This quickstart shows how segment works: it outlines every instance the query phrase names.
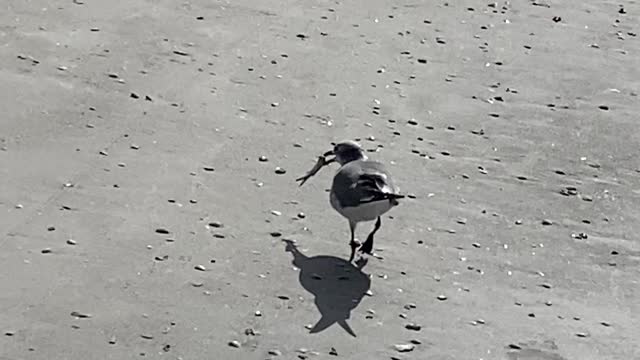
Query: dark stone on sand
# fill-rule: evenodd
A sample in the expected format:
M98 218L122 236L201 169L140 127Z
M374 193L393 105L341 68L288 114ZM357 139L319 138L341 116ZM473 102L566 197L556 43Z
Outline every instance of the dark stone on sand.
M406 324L405 327L407 330L418 331L420 331L422 327L420 325L413 323L408 323L410 324Z

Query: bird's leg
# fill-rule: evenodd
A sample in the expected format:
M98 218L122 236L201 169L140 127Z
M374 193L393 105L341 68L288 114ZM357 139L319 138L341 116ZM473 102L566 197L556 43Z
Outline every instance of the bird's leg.
M351 221L349 221L350 228L351 234L350 247L351 245L351 254L349 260L349 262L353 261L355 254L356 250L359 246L360 245L355 239L355 229L356 231L357 222Z
M378 231L381 226L381 217L378 217L373 230L368 236L367 239L360 249L361 253L372 254L373 249L374 235L377 231Z

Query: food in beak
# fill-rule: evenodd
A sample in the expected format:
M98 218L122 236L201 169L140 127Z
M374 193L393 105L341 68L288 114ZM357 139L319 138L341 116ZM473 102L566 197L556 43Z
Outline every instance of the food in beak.
M335 157L327 160L325 156L330 156L334 154L333 151L330 151L319 157L317 161L313 168L307 172L304 176L297 178L296 181L300 181L299 186L302 186L306 181L317 173L322 167L331 163L335 161Z

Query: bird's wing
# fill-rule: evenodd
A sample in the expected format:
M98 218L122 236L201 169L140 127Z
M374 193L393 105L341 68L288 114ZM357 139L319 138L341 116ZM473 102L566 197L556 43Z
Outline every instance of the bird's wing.
M332 190L341 206L346 207L354 207L367 203L404 197L398 194L383 165L377 162L369 161L356 161L344 165L336 174L333 181Z
M401 197L402 196L394 194L393 190L387 182L387 178L385 174L381 173L369 172L371 173L366 173L360 174L357 181L352 185L360 195L359 204L363 204Z

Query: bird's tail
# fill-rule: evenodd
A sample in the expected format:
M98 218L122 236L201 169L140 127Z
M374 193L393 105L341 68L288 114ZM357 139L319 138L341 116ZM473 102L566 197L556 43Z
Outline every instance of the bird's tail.
M387 195L387 196L392 205L395 206L399 205L398 199L402 199L406 197L405 195L391 193Z
M387 194L387 197L390 199L401 199L406 197L405 195L399 194L389 193L391 194Z

